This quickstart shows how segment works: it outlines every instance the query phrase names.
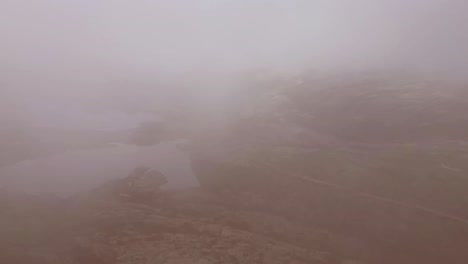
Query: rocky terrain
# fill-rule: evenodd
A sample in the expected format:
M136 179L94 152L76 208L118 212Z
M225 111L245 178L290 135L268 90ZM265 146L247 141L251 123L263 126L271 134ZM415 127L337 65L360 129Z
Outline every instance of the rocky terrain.
M201 187L182 191L165 191L152 203L121 201L113 195L111 182L81 195L68 198L23 195L2 191L0 201L0 263L201 263L248 263L405 264L466 263L468 238L467 153L466 87L461 83L422 79L412 76L350 74L318 78L297 76L286 79L254 82L252 101L221 127L191 129L181 125L169 133L180 135L192 142L183 147L189 154ZM139 144L156 141L151 130L143 128L135 137L145 139Z
M327 231L309 227L277 214L256 210L239 202L232 197L209 194L200 190L164 194L163 200L153 204L128 203L116 200L102 187L86 195L66 200L60 200L54 197L39 199L35 197L2 195L0 259L0 263L208 263L360 263L337 242L340 241Z

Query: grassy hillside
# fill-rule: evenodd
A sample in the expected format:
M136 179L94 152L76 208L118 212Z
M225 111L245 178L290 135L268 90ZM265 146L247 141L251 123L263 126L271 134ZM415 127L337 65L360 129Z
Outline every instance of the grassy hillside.
M461 263L468 258L462 245L468 243L468 187L467 146L464 142L467 138L468 119L464 116L468 109L468 90L461 84L402 76L370 75L355 75L326 78L299 77L289 82L277 82L274 90L266 90L251 115L243 116L232 127L230 138L212 144L212 149L194 150L195 166L205 187L210 190L221 190L241 196L247 191L264 203L257 208L267 208L281 214L305 221L338 234L345 234L366 241L370 250L378 252L373 260L377 263Z

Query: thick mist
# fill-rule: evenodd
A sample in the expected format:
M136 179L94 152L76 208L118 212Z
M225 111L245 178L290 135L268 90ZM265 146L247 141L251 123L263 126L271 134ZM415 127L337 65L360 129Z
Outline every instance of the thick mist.
M3 39L1 46L3 79L18 87L27 87L32 92L43 89L59 94L90 96L107 89L115 89L116 84L127 81L153 83L165 78L179 78L180 74L191 74L209 76L218 73L230 73L260 68L283 70L321 69L327 68L386 67L414 68L459 73L465 69L464 60L468 38L463 11L467 5L462 1L389 1L385 0L333 1L207 1L140 1L136 3L125 1L57 1L49 0L37 2L3 0L1 4L2 33ZM128 87L137 93L139 89Z
M113 263L209 263L328 264L468 263L468 237L468 79L468 0L33 0L0 0L0 263Z
M225 120L228 114L243 108L249 96L246 80L251 73L261 72L279 76L292 74L375 70L380 71L415 72L439 76L462 77L468 68L464 58L467 54L468 32L464 1L389 1L385 0L333 1L265 1L261 0L247 1L123 1L82 1L74 0L14 1L2 0L0 4L0 30L2 38L0 45L0 91L2 132L5 138L20 136L39 143L30 152L36 155L95 145L107 133L122 135L148 120L184 118L194 126L210 126L213 120ZM15 143L15 151L30 143L21 141ZM110 136L118 141L122 137Z

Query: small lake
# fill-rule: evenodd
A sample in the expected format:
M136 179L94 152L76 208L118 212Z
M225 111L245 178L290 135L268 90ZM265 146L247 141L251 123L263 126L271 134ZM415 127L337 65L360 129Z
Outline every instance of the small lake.
M0 186L9 190L23 192L30 194L53 194L61 196L68 196L87 191L92 189L107 181L127 176L131 170L137 166L147 166L158 170L165 174L168 180L167 189L182 189L198 187L199 183L192 170L188 155L177 148L177 144L173 142L166 142L151 146L117 145L100 148L70 151L58 154L19 162L15 164L0 168Z

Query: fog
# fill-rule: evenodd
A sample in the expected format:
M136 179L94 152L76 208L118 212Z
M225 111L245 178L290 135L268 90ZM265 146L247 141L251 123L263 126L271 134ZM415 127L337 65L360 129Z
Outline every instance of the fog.
M463 0L196 0L40 0L0 0L0 235L0 263L88 263L128 263L83 258L83 247L74 242L77 236L93 240L104 234L111 241L128 227L118 226L120 222L153 223L142 234L164 231L159 244L152 244L155 237L137 237L145 246L130 246L132 239L126 239L117 259L133 258L133 248L154 248L158 259L169 251L175 263L187 263L187 256L209 256L214 244L197 236L214 230L215 241L233 237L244 245L237 250L235 243L223 241L234 253L233 261L216 257L202 263L273 263L315 263L319 259L325 263L465 263L468 219L467 186L468 79L468 2ZM155 181L142 187L154 187L142 203L136 185L118 185L149 176ZM62 200L71 212L41 200L43 193L74 198ZM108 201L102 186L111 188L113 202L101 209L99 199ZM178 260L177 253L186 244L157 248L180 240L190 244ZM141 165L151 169L136 176L130 172ZM102 226L116 229L116 236L100 231ZM94 202L86 203L89 192L96 194ZM152 209L141 213L135 203ZM97 218L102 214L116 211L110 218ZM194 243L209 251L195 252ZM42 239L57 235L52 244ZM167 240L174 230L177 239ZM27 221L39 217L34 226ZM25 255L37 258L24 262ZM153 169L163 174L166 182Z
M0 49L2 120L4 127L29 127L29 132L47 142L38 131L32 132L32 127L52 127L68 130L128 130L145 120L170 116L179 111L192 112L200 121L214 116L223 118L243 93L242 75L258 71L280 75L289 74L378 70L422 73L426 75L462 78L468 69L465 59L468 45L468 31L464 11L467 4L463 1L389 1L385 0L333 1L266 1L262 0L246 1L124 1L82 1L74 0L14 1L2 0L0 4L0 31L2 38ZM135 113L130 118L129 111Z
M382 0L376 1L362 0L350 2L346 1L227 1L140 1L136 4L125 1L58 1L46 0L38 2L3 0L1 4L2 34L2 69L6 78L15 85L28 86L35 80L36 86L30 90L49 89L55 93L68 94L72 91L81 96L95 95L98 90L115 89L116 84L127 81L154 82L159 78L183 74L200 74L229 73L259 68L286 70L332 67L416 67L434 69L442 71L465 70L464 59L468 38L463 11L467 4L463 1L390 1Z

